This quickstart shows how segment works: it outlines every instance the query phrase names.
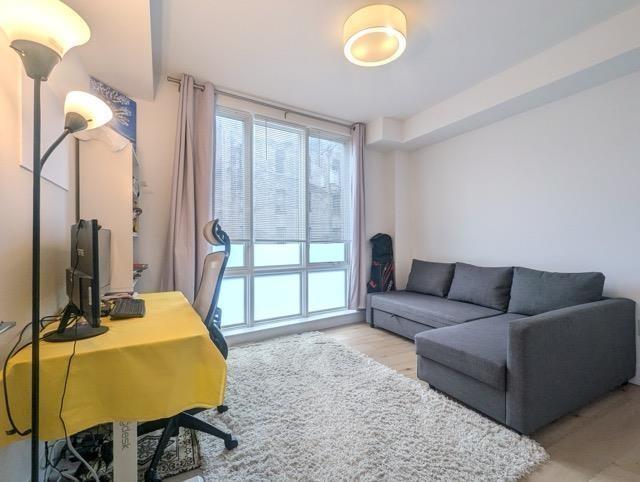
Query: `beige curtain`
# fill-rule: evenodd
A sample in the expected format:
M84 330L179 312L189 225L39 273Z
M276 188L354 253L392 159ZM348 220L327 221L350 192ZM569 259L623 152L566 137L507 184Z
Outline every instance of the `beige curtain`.
M208 244L202 234L202 229L206 223L212 219L213 207L213 187L215 152L215 115L214 86L209 83L204 83L204 89L195 89L193 77L183 74L180 85L180 95L173 166L172 189L169 230L167 244L167 256L161 283L162 290L166 291L173 290L182 291L189 300L193 301L201 275L204 259L208 251Z
M365 124L357 123L352 128L352 157L354 164L351 189L352 200L351 205L353 217L351 239L350 270L349 301L348 305L349 309L365 309L367 276L365 226L365 203L364 180L364 156L365 134Z

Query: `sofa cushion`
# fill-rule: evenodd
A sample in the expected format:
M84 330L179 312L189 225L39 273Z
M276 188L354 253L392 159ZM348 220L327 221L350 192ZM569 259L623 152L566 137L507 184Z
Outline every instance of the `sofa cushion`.
M509 313L452 326L418 333L415 338L417 355L430 359L498 389L504 390L506 385L506 365L508 345L508 332L509 322L521 318L527 318L523 315Z
M430 329L438 329L421 323L416 322L400 316L376 309L372 309L372 317L373 326L377 328L381 328L409 339L413 340L417 334Z
M449 300L444 298L405 291L393 291L384 293L373 294L370 298L372 308L377 309L433 327L448 326L476 319L498 315L499 311L480 306Z
M456 263L454 276L448 296L449 299L472 303L507 312L513 273L513 267L481 267L463 263Z
M436 296L445 297L449 291L453 277L455 266L453 263L443 263L431 262L414 259L412 265L407 284L406 290Z
M540 271L521 267L516 267L514 271L513 282L511 293L511 298L508 311L530 315L534 315L562 308L601 300L605 278L603 274L598 272L572 273L561 273Z

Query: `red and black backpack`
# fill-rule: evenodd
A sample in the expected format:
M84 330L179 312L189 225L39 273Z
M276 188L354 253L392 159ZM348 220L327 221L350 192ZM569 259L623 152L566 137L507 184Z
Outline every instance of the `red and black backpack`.
M392 239L388 234L378 233L369 240L372 245L372 262L370 279L367 286L367 293L380 292L395 290L395 283Z

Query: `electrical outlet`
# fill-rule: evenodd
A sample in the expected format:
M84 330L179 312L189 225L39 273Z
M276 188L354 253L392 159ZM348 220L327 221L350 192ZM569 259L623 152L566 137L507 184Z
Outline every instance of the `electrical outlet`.
M11 321L7 322L3 321L0 321L0 334L1 334L7 331L16 326L16 322Z

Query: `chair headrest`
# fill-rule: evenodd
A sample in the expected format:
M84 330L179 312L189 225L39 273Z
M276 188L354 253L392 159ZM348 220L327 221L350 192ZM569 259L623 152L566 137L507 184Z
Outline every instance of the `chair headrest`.
M203 234L205 238L211 245L216 246L228 246L230 243L229 237L219 224L219 219L213 219L204 226L203 230Z
M218 219L213 219L215 220L210 221L204 226L203 230L203 234L206 240L212 245L218 245L222 244L215 234L215 230L218 223Z

